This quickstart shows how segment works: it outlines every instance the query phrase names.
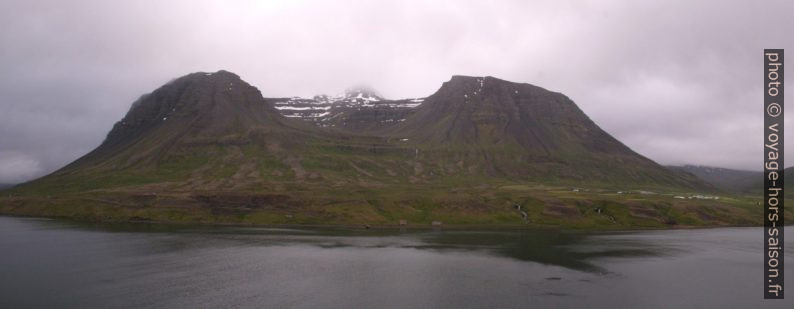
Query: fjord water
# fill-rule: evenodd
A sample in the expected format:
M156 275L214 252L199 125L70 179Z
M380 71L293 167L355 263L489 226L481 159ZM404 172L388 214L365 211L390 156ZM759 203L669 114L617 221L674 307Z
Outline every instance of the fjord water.
M760 228L731 228L586 234L555 231L478 230L474 231L429 230L297 229L227 227L180 227L157 225L90 225L43 219L0 217L0 308L57 307L106 308L131 307L201 308L208 307L303 308L676 308L793 308L793 295L782 301L762 300L761 235ZM786 280L789 289L794 288L791 280ZM786 257L793 256L789 246Z

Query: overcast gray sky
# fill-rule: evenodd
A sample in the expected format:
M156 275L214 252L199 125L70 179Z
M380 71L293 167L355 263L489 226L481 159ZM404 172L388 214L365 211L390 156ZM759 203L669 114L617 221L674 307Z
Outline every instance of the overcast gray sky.
M762 49L785 48L794 51L794 1L286 1L16 1L0 0L0 183L24 181L51 172L95 148L138 96L151 91L170 79L192 72L230 70L260 89L265 96L307 96L320 93L337 93L354 84L367 83L389 98L428 96L453 74L493 76L513 81L530 83L567 94L601 127L640 153L662 164L697 164L756 170L762 166ZM791 165L794 151L789 151L786 160Z

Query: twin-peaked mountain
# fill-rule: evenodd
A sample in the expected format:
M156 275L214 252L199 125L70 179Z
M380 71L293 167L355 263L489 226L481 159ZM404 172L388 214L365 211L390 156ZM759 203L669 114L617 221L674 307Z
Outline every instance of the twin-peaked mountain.
M491 77L455 76L431 96L415 99L387 100L370 89L350 89L344 95L307 98L264 98L259 90L230 72L220 71L215 73L194 73L174 80L134 102L127 115L116 124L99 147L61 170L29 184L66 192L101 190L140 192L250 192L311 195L314 190L334 188L341 190L372 190L374 195L387 194L391 185L421 186L452 190L456 187L517 183L534 183L600 187L653 188L705 188L705 184L689 174L671 171L636 153L598 127L566 96L531 85L510 82Z

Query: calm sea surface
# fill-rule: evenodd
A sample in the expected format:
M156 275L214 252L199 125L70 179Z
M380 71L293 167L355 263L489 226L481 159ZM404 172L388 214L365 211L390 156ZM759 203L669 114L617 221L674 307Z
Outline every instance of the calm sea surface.
M497 231L305 229L218 227L180 227L156 225L89 225L54 220L0 217L0 308L148 308L502 308L794 308L794 271L786 279L788 301L762 300L762 228L736 228L584 234L553 231ZM786 264L794 270L793 249L788 241Z

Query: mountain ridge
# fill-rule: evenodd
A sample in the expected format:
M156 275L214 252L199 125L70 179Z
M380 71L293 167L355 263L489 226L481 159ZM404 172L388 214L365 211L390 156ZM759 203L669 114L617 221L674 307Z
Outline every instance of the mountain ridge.
M668 166L669 168L688 172L693 174L723 191L740 193L752 192L760 190L761 186L754 188L760 181L763 177L763 172L759 172L700 165L694 165L688 164L681 166Z

